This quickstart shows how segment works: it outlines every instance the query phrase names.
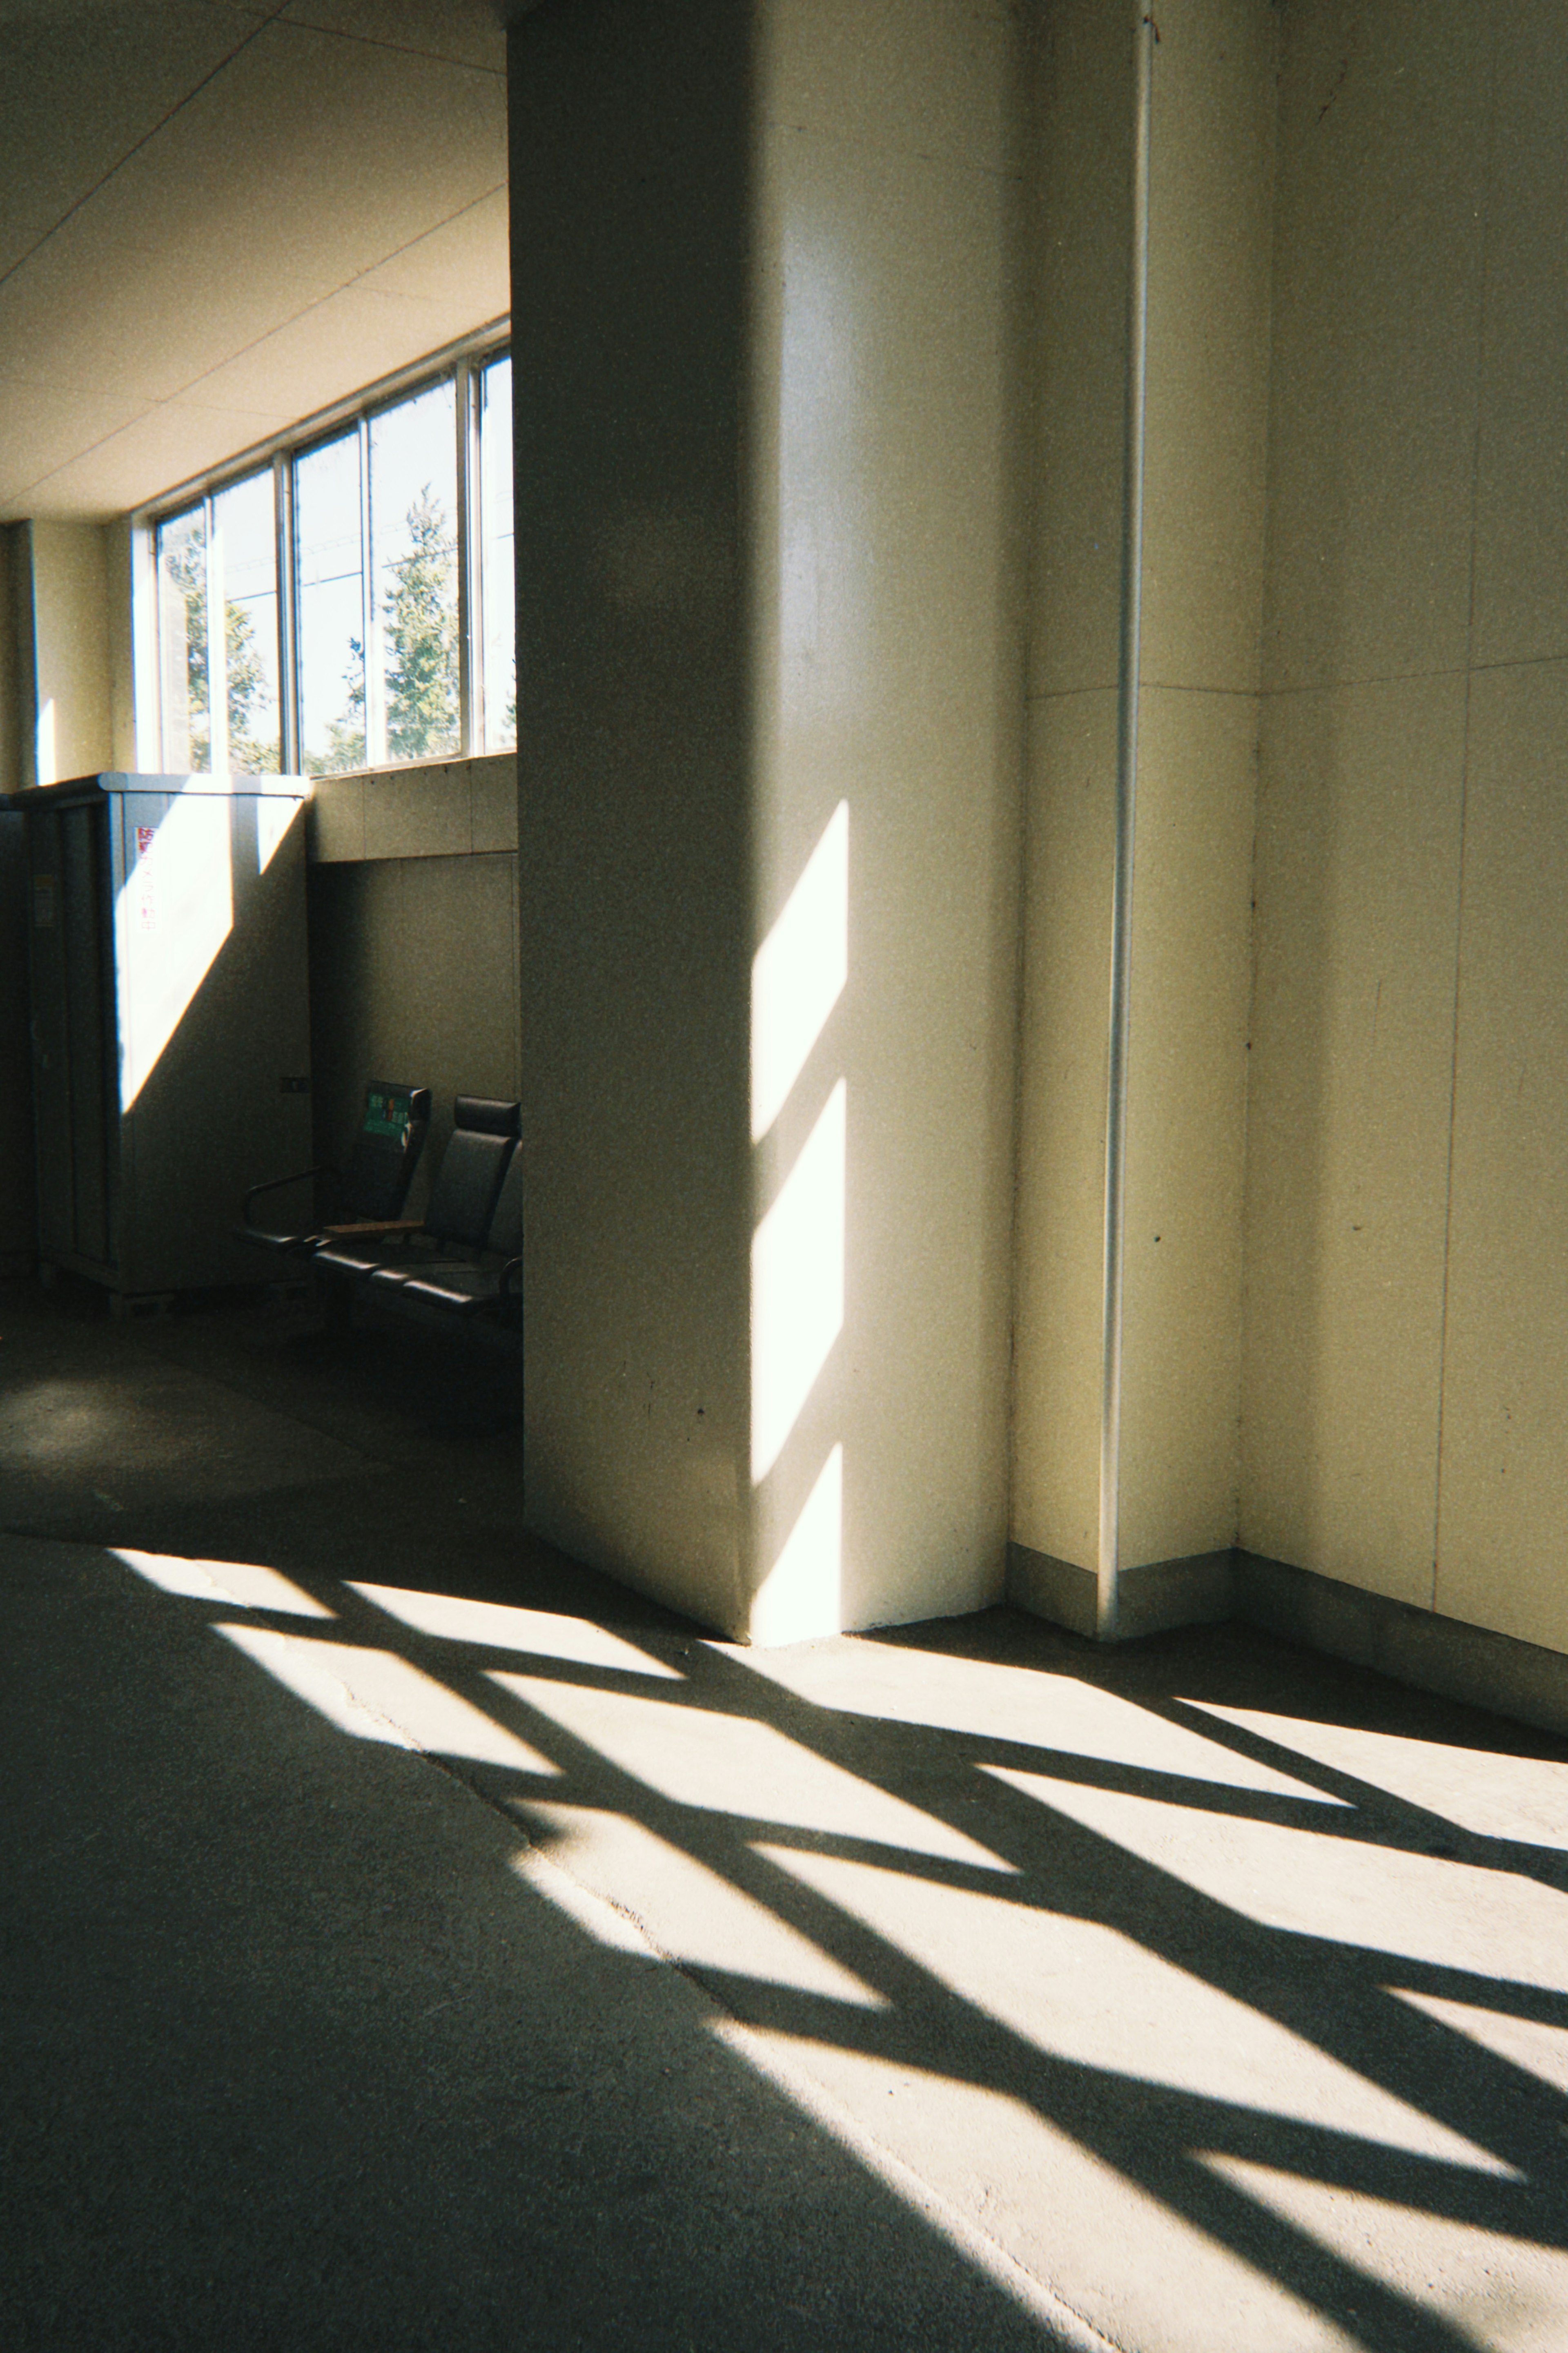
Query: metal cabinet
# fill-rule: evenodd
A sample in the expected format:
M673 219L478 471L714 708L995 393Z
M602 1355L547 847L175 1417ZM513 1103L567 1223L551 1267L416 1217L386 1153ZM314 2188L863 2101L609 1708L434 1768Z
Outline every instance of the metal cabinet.
M135 1296L254 1279L254 1264L231 1234L243 1190L259 1177L308 1165L311 1157L303 811L310 786L302 778L141 776L115 772L16 795L27 831L27 923L40 1259Z

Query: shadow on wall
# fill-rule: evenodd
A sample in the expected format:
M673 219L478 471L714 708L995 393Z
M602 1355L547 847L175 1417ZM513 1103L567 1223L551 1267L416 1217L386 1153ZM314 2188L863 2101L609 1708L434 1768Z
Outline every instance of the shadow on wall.
M27 1002L26 908L27 862L25 821L20 815L0 813L0 1102L5 1107L0 1122L0 1271L21 1269L32 1262L36 1235L36 1200L31 1111L32 1061L26 1018Z
M1016 1625L995 1618L759 1657L680 1633L414 1589L129 1552L95 1557L151 1683L100 1662L78 1700L127 1735L128 1784L93 1792L74 1853L95 1907L136 1903L138 1736L182 1739L216 1843L184 1856L176 1912L142 1933L171 1973L141 2034L87 2105L109 2145L136 2144L110 2237L160 2241L168 2274L211 2265L195 2220L168 2237L160 2177L196 2150L215 2166L231 2278L262 2264L264 2235L287 2226L305 2270L324 2259L325 2214L373 2140L411 2235L399 2256L416 2304L437 2207L503 2300L517 2286L498 2233L585 2232L533 2284L574 2344L637 2282L637 2343L726 2343L704 2298L734 2294L755 2306L743 2342L1059 2343L1155 2342L1178 2353L1366 2347L1436 2353L1542 2347L1568 2336L1568 1767L1550 1743L1498 1727L1503 1748L1441 1746L1420 1733L1422 1702L1366 1685L1370 1716L1289 1712L1308 1669L1260 1666L1242 1643L1152 1653L1136 1701L1110 1686L1124 1667L1040 1635L1050 1670L1017 1665ZM655 1959L671 1964L701 1997L663 2059L702 2078L697 2107L644 2079L627 2030ZM439 1817L455 1781L490 1810L485 1885L456 1894ZM355 1891L389 1800L416 1914L367 1921ZM680 2167L681 2245L638 2221L649 2167ZM564 1949L592 2016L539 2014L540 1955ZM509 2117L544 2087L566 2105L542 2152L512 2147ZM320 1832L337 1739L356 1755L355 1820ZM129 2344L160 2307L136 2274L116 2289ZM69 2216L59 2203L26 2222L46 2277ZM505 2021L480 2059L453 2039L492 2000ZM360 2287L353 2189L337 2276ZM247 1810L256 1780L289 1792L265 1826ZM563 2047L580 2034L605 2054L592 2084ZM280 2322L296 2290L288 2263L267 2289ZM176 1681L148 1611L174 1616ZM216 1664L268 1677L275 1704ZM420 1782L410 1748L444 1768ZM371 2320L393 2295L369 2282Z
M316 1156L331 1166L345 1165L370 1075L429 1086L434 1096L432 1124L408 1211L419 1215L451 1130L453 1099L461 1092L512 1102L521 1093L516 852L499 852L312 865L308 871L312 1057Z

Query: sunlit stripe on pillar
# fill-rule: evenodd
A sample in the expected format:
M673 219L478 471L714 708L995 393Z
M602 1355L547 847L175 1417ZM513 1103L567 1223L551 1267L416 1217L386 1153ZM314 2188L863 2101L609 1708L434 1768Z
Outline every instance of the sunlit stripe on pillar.
M753 1483L763 1479L777 1461L843 1324L845 1288L847 1088L840 1079L777 1198L755 1232L752 1255L752 1469Z
M835 811L784 908L753 961L752 1000L752 1134L755 1142L767 1134L783 1108L845 987L847 971L848 875L848 808L842 801Z
M843 1448L836 1444L753 1603L751 1626L752 1640L763 1645L805 1641L838 1631L841 1613Z

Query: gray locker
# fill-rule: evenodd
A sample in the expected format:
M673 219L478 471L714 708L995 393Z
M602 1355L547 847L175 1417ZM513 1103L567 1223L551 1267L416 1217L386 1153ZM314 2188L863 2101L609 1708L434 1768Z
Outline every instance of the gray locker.
M254 1256L231 1238L246 1187L311 1162L304 830L308 783L303 778L141 776L111 772L26 792L9 800L27 826L29 976L40 1261L83 1273L126 1296L255 1280Z

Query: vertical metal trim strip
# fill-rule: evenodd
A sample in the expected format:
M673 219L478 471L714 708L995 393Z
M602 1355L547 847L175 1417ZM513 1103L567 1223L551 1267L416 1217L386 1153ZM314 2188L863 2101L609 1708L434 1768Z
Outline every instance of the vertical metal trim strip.
M1100 1640L1117 1638L1119 1608L1125 1178L1141 645L1148 311L1149 201L1153 22L1140 0L1134 22L1134 91L1121 562L1117 765L1109 1026L1099 1532L1096 1629Z
M208 715L209 726L209 772L218 776L232 768L227 726L226 585L224 550L216 512L217 498L210 493L205 501Z
M279 649L279 764L282 774L300 774L301 753L296 618L297 606L297 557L294 525L294 460L291 453L279 452L273 459L277 556Z
M459 361L456 370L457 485L457 546L459 687L459 755L468 757L483 749L480 665L475 634L479 609L473 558L475 495L478 478L474 442L475 378L468 361Z
M374 768L387 764L384 681L371 483L371 418L363 414L358 420L360 478L362 614L364 691L363 708L365 768Z

